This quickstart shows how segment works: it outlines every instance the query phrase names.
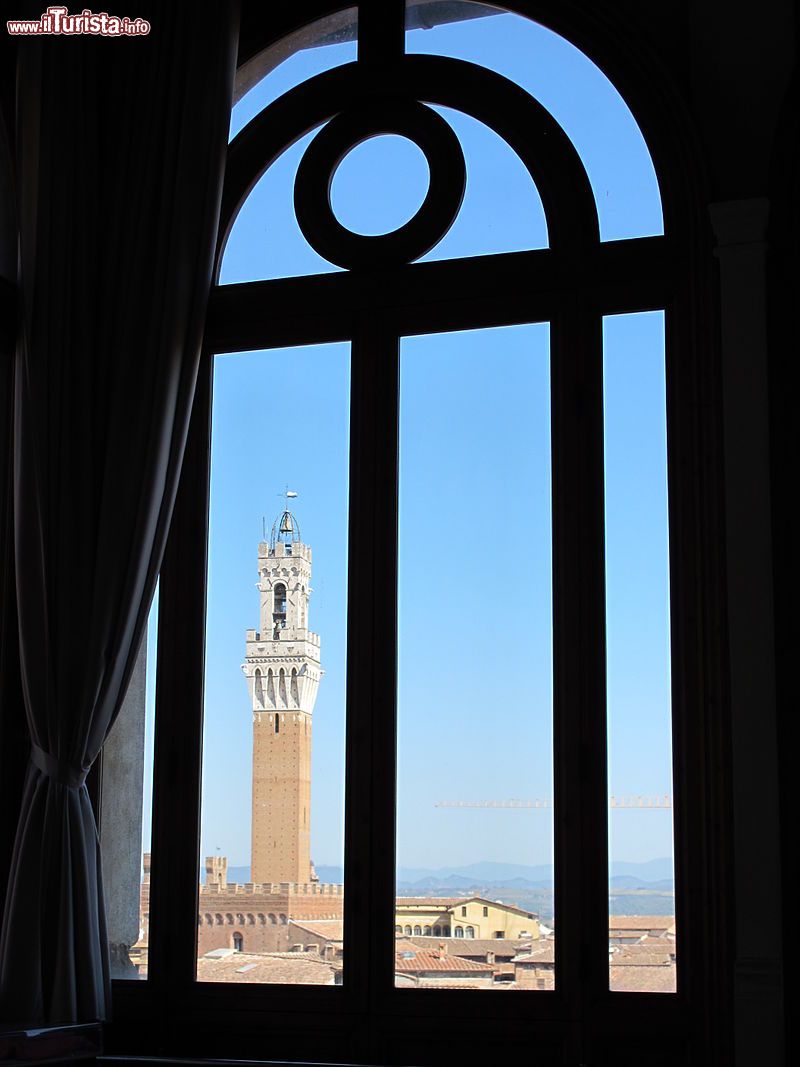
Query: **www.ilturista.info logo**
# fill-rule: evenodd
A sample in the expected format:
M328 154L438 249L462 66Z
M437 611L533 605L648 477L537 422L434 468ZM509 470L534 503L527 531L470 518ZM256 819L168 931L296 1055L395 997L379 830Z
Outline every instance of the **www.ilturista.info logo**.
M38 36L55 35L80 35L84 34L113 37L147 35L150 31L150 23L144 19L114 16L105 12L95 13L86 8L80 14L69 14L67 6L49 6L38 20L7 20L7 27L9 34Z

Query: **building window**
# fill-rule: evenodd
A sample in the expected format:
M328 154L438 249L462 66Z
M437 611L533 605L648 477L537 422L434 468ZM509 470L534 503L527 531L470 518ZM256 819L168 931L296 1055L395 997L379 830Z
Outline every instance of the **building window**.
M232 939L234 951L239 952L243 951L243 937L241 933L235 932Z

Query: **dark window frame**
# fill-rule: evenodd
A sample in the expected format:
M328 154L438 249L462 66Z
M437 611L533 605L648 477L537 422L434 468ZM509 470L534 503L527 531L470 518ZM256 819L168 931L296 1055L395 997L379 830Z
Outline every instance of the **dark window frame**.
M528 1051L532 1035L543 1060L637 1057L637 1063L672 1049L677 1063L695 1055L723 1061L731 1009L725 979L729 924L716 891L729 862L723 667L723 589L716 546L720 541L720 409L702 186L690 140L642 61L633 62L620 26L605 30L561 4L520 1L504 5L561 33L602 64L634 110L647 137L663 189L665 236L601 244L579 264L550 250L402 267L386 276L383 303L366 275L350 274L214 287L181 484L162 573L160 596L149 981L115 984L109 1050L278 1058L391 1062L471 1062L502 1041ZM449 991L393 988L394 890L393 854L395 709L398 340L401 335L550 320L553 373L554 591L557 704L555 719L557 841L558 988L554 991ZM208 480L213 353L339 340L352 341L350 554L349 617L370 617L376 638L349 623L345 947L347 982L343 987L227 986L194 982L206 589ZM605 719L586 691L605 694L602 432L602 315L664 309L666 318L674 768L679 980L678 995L610 993L607 987L607 866ZM382 75L376 56L396 58L402 23L402 4L361 5L359 56L379 86ZM305 1L258 29L246 4L241 62L300 26L343 6ZM568 641L579 644L582 668L571 681L558 657ZM568 835L563 822L568 801L577 817ZM356 811L372 812L366 828L353 816ZM525 300L514 282L526 275ZM437 301L414 302L433 291ZM442 1031L447 1043L429 1044Z

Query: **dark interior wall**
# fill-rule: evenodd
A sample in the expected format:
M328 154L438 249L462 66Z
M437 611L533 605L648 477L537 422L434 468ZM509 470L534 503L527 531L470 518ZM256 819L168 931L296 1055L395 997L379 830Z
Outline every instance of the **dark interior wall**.
M11 851L17 811L21 794L28 746L20 692L12 545L12 511L11 506L13 383L13 369L16 311L16 273L17 247L14 202L11 93L13 86L13 56L7 40L0 43L0 814L0 871L6 871ZM6 889L5 878L0 875L0 914L2 910Z
M634 0L574 0L566 3L533 3L530 12L586 49L618 85L642 123L658 139L658 106L674 108L670 120L685 125L685 141L704 188L709 263L715 242L726 243L728 276L714 303L721 349L728 429L744 428L727 442L724 460L728 536L720 548L727 561L730 623L736 670L730 676L733 706L732 741L743 756L733 756L734 841L739 860L728 895L737 916L735 995L741 1029L738 1035L741 1063L755 1046L763 1064L781 1062L782 957L790 960L789 931L781 922L781 880L786 894L794 890L793 805L793 753L787 739L793 722L789 622L792 614L793 504L795 489L792 376L797 350L798 234L797 177L792 157L798 146L797 11L791 0L766 0L753 9L713 0L643 4ZM0 746L7 759L24 738L14 650L13 596L3 538L8 533L11 351L8 341L0 353L0 564L0 592L3 598ZM16 268L10 136L0 123L0 275L14 280ZM300 3L268 10L261 2L244 3L241 58L246 59L296 19ZM10 41L2 41L0 97L7 119L12 115L13 73ZM0 801L13 827L13 796L21 773L19 759L5 763L17 771L1 774ZM9 287L0 292L0 339L10 337L14 303ZM0 839L0 870L6 870L11 831ZM328 6L315 0L302 5L312 19ZM747 275L737 274L738 246L745 248ZM712 228L712 205L734 205L718 212ZM762 279L763 292L754 295L753 277ZM754 836L758 843L759 863L751 861ZM753 392L753 371L760 391Z

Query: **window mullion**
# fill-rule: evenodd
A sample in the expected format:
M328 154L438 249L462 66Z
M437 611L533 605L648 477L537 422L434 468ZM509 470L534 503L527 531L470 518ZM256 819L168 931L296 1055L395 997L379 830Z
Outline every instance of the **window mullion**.
M608 986L607 791L605 649L602 340L602 319L573 299L564 301L552 324L552 390L554 569L554 644L556 924L557 983L575 1011L582 1013Z
M394 948L396 684L398 419L399 338L371 320L362 320L354 336L352 350L350 513L348 584L348 675L345 894L345 982L360 1003L381 998L392 991Z
M204 678L210 427L213 356L204 352L201 362L183 466L160 577L154 771L152 850L148 970L160 996L168 999L194 984L197 949L197 905Z

